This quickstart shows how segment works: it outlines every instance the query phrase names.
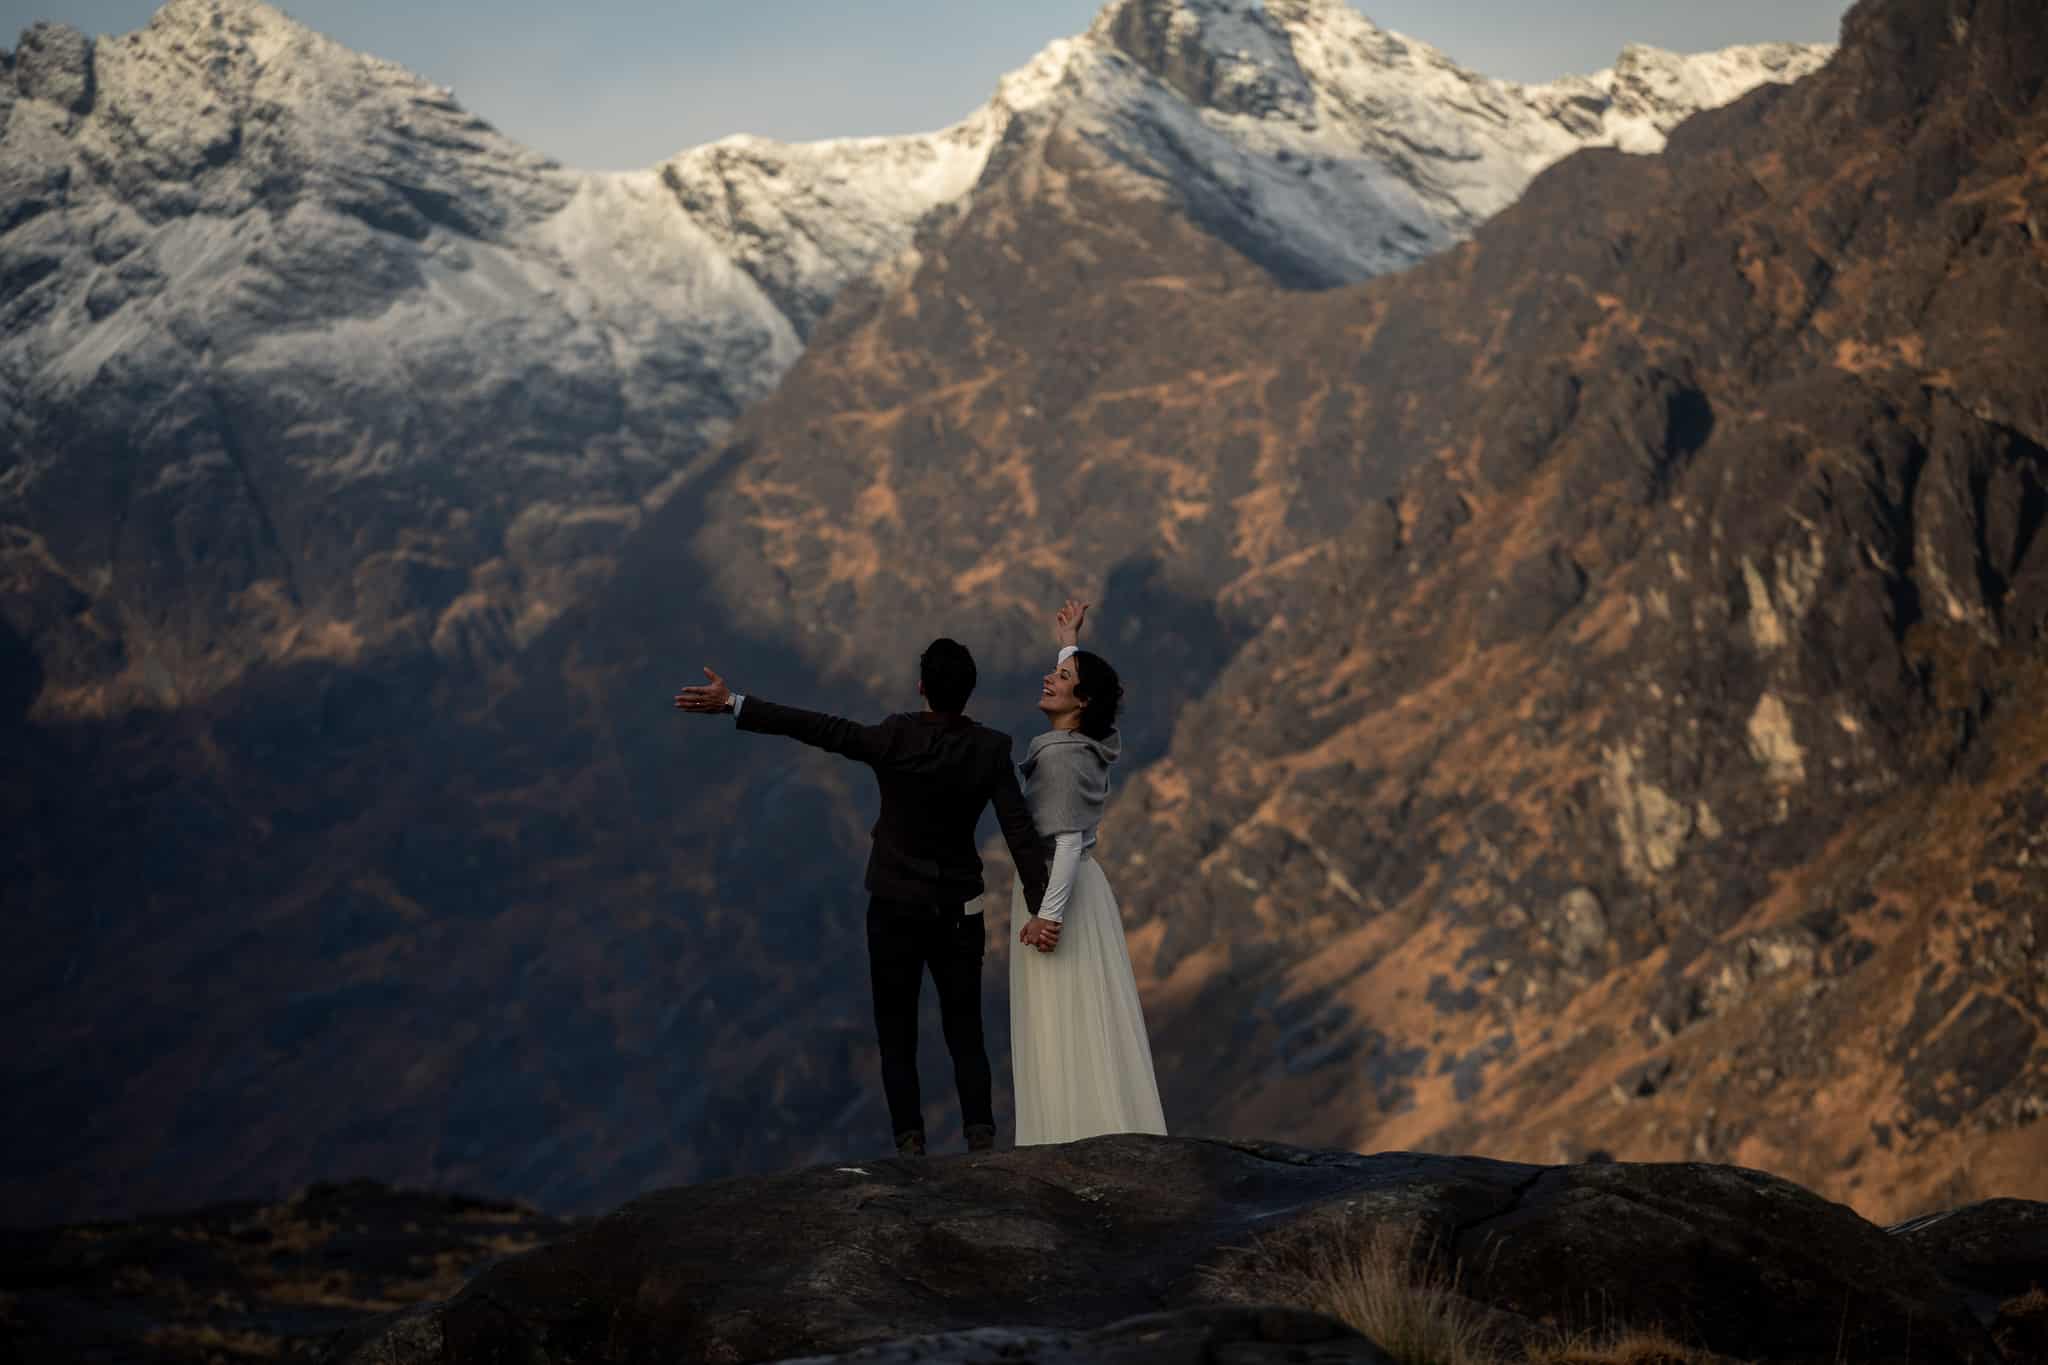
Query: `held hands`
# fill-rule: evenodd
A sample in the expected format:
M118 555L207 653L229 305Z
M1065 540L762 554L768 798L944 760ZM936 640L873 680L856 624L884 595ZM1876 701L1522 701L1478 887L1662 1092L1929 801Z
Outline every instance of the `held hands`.
M703 714L722 714L731 708L731 693L723 678L707 666L703 670L710 684L683 687L674 698L674 709Z
M1037 948L1041 953L1051 953L1056 949L1062 926L1060 922L1048 920L1034 915L1025 925L1020 934L1020 943Z
M1055 632L1056 644L1061 647L1072 645L1078 646L1085 615L1091 604L1069 598L1055 616Z

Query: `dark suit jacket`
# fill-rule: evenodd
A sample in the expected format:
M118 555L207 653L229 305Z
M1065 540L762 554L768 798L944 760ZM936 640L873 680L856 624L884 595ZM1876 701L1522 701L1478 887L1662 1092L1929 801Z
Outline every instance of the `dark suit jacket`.
M842 718L780 705L748 694L737 719L739 730L782 735L871 766L879 783L881 804L864 884L874 897L922 903L964 903L983 894L983 874L974 831L983 808L993 801L1004 838L1024 883L1027 907L1036 915L1048 883L1045 856L1011 762L1011 737L959 715L930 712L891 715L877 725L865 725Z

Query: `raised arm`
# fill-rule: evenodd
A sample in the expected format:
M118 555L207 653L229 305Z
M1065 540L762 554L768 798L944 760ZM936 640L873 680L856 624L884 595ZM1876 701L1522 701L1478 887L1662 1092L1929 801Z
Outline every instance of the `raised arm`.
M758 697L734 694L716 672L706 667L707 684L681 688L674 698L675 709L698 714L732 714L739 730L786 736L820 749L871 765L881 763L889 754L894 739L887 726L866 725L829 714L780 705Z
M1056 614L1054 624L1055 643L1060 647L1059 659L1063 662L1067 654L1078 648L1086 613L1092 604L1069 598Z

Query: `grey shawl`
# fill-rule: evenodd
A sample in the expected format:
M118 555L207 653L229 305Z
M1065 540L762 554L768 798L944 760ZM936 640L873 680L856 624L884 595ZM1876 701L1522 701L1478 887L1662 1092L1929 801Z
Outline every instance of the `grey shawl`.
M1109 786L1109 768L1121 753L1120 733L1114 730L1103 740L1095 740L1077 731L1052 730L1035 737L1020 768L1026 797L1040 838L1049 839L1062 832L1077 831L1092 837L1101 820Z

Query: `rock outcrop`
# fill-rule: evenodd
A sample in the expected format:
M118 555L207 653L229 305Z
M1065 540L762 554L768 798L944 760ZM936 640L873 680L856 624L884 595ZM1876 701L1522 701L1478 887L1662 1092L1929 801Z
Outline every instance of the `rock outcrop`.
M90 1354L179 1363L220 1351L348 1365L478 1365L482 1362L770 1361L799 1354L850 1361L1122 1365L1123 1361L1382 1362L1355 1290L1364 1284L1466 1321L1493 1354L1640 1332L1722 1359L1758 1362L2026 1362L2048 1268L2048 1205L2002 1198L1882 1230L1796 1186L1754 1171L1707 1164L1530 1166L1464 1157L1320 1152L1262 1143L1122 1137L973 1158L892 1159L652 1193L602 1219L565 1224L516 1205L355 1184L314 1188L281 1204L229 1206L128 1224L0 1233L0 1335L12 1365L67 1365Z
M159 1361L169 1365L221 1359L306 1359L316 1355L342 1332L403 1306L450 1297L486 1264L536 1248L567 1233L573 1225L505 1201L395 1190L366 1182L312 1187L276 1204L241 1203L123 1223L0 1232L0 1357L13 1365L70 1365L83 1360Z
M44 22L33 25L24 32L13 55L12 74L20 98L45 101L70 115L90 114L95 100L94 50L92 40L71 25Z
M1363 1337L1320 1315L1278 1308L1209 1307L1140 1316L1093 1331L987 1328L906 1339L829 1356L809 1357L792 1365L1074 1365L1199 1365L1223 1359L1241 1365L1393 1365L1394 1358Z
M338 1365L455 1365L469 1361L759 1361L853 1351L908 1337L928 1340L859 1354L854 1359L976 1359L999 1344L1051 1358L1056 1343L1078 1360L1117 1360L1117 1328L1081 1346L1071 1338L1140 1313L1179 1313L1228 1296L1245 1257L1292 1258L1306 1283L1389 1230L1414 1250L1416 1272L1455 1277L1458 1296L1500 1332L1502 1348L1629 1326L1744 1362L1992 1362L2002 1359L1967 1297L1909 1243L1786 1181L1733 1167L1611 1164L1544 1168L1470 1158L1318 1152L1260 1144L1122 1137L973 1158L873 1162L650 1194L543 1250L493 1266L447 1303L364 1329L330 1358ZM2038 1259L2004 1264L2011 1277L2041 1273Z

